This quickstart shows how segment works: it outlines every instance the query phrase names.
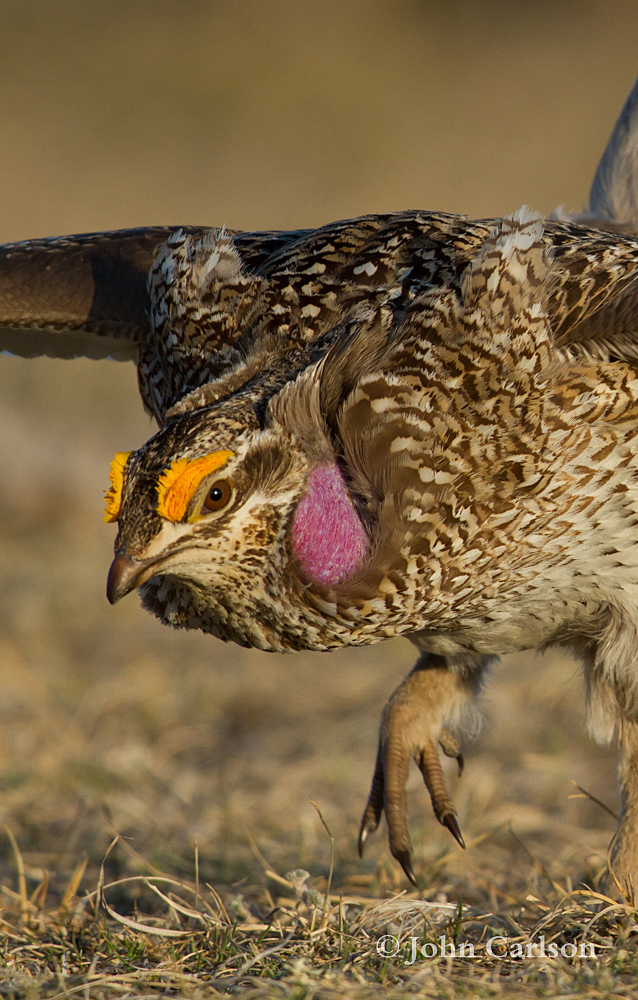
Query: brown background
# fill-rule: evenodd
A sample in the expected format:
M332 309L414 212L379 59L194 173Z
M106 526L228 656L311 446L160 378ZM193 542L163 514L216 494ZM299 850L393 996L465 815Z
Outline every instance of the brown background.
M311 226L366 212L416 208L463 212L475 217L505 214L527 203L536 209L580 208L618 111L638 71L638 5L633 0L528 2L463 0L270 0L40 3L0 0L0 240L151 224L210 224L249 229ZM355 856L354 841L374 757L378 712L415 655L405 640L331 655L304 654L282 657L225 646L209 637L166 630L139 609L135 596L110 609L103 592L115 529L101 523L102 495L112 452L137 447L154 431L138 400L133 367L112 363L31 361L0 357L0 817L16 834L34 878L44 869L66 872L86 850L95 864L116 830L130 838L110 860L134 870L139 854L171 872L191 868L194 841L198 841L204 874L219 884L255 877L252 837L272 866L324 871L330 848L309 798L318 801L337 841L337 878L404 886L379 836L362 864ZM417 864L426 882L436 877L427 865L447 850L450 886L528 877L531 851L562 878L600 869L614 821L586 799L570 799L574 779L615 807L614 750L596 747L584 734L578 666L565 658L524 654L495 669L484 700L488 723L468 750L466 774L453 788L466 840L496 831L463 855L432 819L427 797L413 775L411 801Z

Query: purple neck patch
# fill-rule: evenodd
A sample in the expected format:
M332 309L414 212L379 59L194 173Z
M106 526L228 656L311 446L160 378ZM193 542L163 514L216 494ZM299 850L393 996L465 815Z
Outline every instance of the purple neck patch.
M343 582L362 563L367 551L369 541L350 498L337 465L333 464L314 469L308 478L307 490L297 506L293 526L293 549L302 569L309 579L330 586Z

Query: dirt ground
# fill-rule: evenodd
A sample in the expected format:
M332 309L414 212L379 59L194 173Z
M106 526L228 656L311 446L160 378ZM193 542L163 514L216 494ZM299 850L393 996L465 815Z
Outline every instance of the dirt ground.
M306 227L367 212L419 207L485 216L505 214L525 203L543 211L584 205L595 166L638 67L636 3L388 0L271 0L41 3L0 1L0 241L149 224L209 224L248 229ZM21 850L29 893L48 875L50 898L58 899L79 859L89 857L82 887L94 890L103 854L116 834L122 836L105 866L110 879L153 869L191 878L197 844L200 877L226 897L256 898L265 866L281 874L300 867L320 879L330 866L330 841L313 803L317 804L335 840L334 887L379 898L408 888L379 831L359 860L355 837L373 766L379 712L416 655L407 640L336 653L279 656L232 647L200 634L172 632L142 612L134 595L112 609L103 594L115 527L101 523L102 497L113 452L138 447L154 430L140 407L133 366L106 362L0 359L0 814ZM615 748L597 746L585 735L579 666L563 655L507 657L491 674L483 699L485 725L466 750L466 772L450 779L468 849L464 853L435 821L418 774L411 777L410 808L421 894L497 906L538 884L543 869L565 888L600 877L615 821L575 784L616 811ZM16 892L15 852L0 833L0 882Z

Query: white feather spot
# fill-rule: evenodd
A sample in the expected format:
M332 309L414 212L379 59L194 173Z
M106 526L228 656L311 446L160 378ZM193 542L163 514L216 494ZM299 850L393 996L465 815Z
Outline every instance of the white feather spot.
M377 265L373 264L373 263L369 261L353 269L353 273L357 275L365 273L366 275L371 276L375 274L377 270Z
M308 318L316 318L320 313L320 307L312 303L307 303L301 311L301 316Z

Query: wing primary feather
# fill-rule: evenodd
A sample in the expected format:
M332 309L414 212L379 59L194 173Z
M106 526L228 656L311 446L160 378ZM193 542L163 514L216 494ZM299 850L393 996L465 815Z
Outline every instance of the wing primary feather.
M42 355L52 357L135 358L139 344L150 336L149 303L146 279L157 249L173 231L173 227L153 227L28 241L0 246L0 351L27 357ZM207 230L193 229L195 233Z

